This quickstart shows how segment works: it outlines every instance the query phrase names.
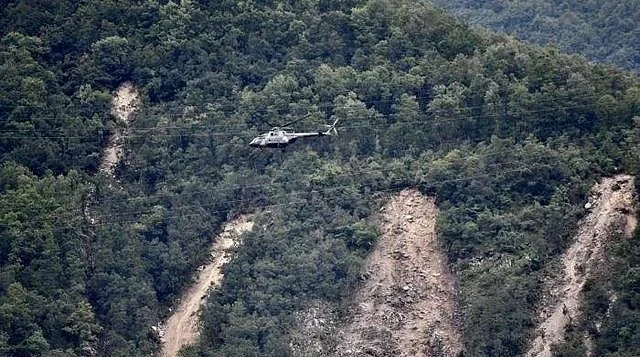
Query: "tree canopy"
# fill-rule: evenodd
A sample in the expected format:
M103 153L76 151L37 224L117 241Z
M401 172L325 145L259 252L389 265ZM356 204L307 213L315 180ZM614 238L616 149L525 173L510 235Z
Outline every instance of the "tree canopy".
M583 55L592 60L610 64L637 72L640 72L640 28L636 20L640 14L640 5L634 1L553 1L547 0L522 2L459 0L448 1L437 0L433 2L448 9L465 22L488 27L498 31L502 31L538 45L555 45L565 51Z
M171 1L10 1L0 12L0 282L0 352L13 356L62 355L138 356L156 353L160 342L151 328L161 321L207 255L207 248L226 219L240 212L257 212L256 224L225 269L225 279L202 310L202 341L184 351L183 355L289 355L288 340L295 326L292 313L319 299L343 312L358 282L360 265L378 234L372 219L384 196L412 185L437 198L439 209L438 236L460 281L460 306L465 349L469 355L515 356L526 351L546 266L565 249L581 215L589 187L599 177L621 171L639 172L640 84L636 76L561 53L553 48L534 48L498 34L479 34L428 3L417 1ZM607 320L596 342L602 354L634 353L638 306L633 305L637 260L631 244L619 247L621 277L612 284L626 297L613 309L623 322ZM117 125L110 113L110 94L122 81L133 81L145 97L124 138L125 152L112 177L98 172L102 147ZM340 118L339 135L330 139L298 142L284 152L254 150L246 144L270 123L284 123L294 119L298 128L313 130Z

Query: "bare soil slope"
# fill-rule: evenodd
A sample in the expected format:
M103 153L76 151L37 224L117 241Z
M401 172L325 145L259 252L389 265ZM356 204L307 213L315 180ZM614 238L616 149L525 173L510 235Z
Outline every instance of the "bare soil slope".
M220 284L223 276L221 272L222 267L231 259L230 249L234 248L239 243L239 239L242 234L252 229L253 223L246 216L242 216L225 224L222 232L215 241L211 249L211 261L199 269L195 284L186 291L179 305L172 316L168 319L161 335L163 342L161 357L174 357L183 346L195 343L198 336L198 311L206 299L209 289Z
M582 289L586 280L603 260L606 246L612 238L620 234L630 236L634 229L636 224L634 209L634 190L633 177L626 175L619 175L613 178L607 178L593 188L589 204L591 210L581 222L580 227L574 242L563 255L561 264L562 270L551 282L552 290L543 302L540 313L541 321L536 332L536 337L526 356L551 356L550 348L552 344L560 342L564 339L564 333L567 323L578 316Z
M128 125L133 118L135 111L139 105L140 101L140 97L138 89L130 82L125 82L117 89L112 100L112 114L117 118L117 127L115 131L107 140L107 144L103 151L100 167L100 171L112 175L115 167L123 155L123 142L122 138L125 130Z
M447 260L436 240L436 221L437 211L434 200L423 196L416 190L407 189L399 193L381 210L381 236L365 265L367 279L356 294L352 321L339 332L338 355L345 356L373 355L378 356L454 356L463 349L455 315L456 305L455 280L447 264Z

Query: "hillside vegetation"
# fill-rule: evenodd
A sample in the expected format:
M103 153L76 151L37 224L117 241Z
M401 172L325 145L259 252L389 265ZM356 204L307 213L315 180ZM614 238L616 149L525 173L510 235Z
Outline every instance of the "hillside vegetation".
M470 0L434 0L433 2L448 9L464 21L512 34L519 38L542 46L552 44L565 51L583 55L592 60L640 72L640 26L637 21L640 16L640 2L629 0L623 1L607 0L603 1L547 0L530 1Z
M578 222L591 185L599 177L622 171L636 174L640 169L640 84L635 76L546 49L537 49L498 35L481 35L445 15L440 9L420 1L132 1L18 1L0 9L0 352L14 356L147 356L159 351L160 341L151 328L161 321L208 254L210 242L226 220L238 214L259 211L252 231L245 234L219 288L212 293L203 311L201 342L182 351L184 356L256 355L287 356L296 312L319 300L343 314L359 282L360 268L379 232L370 220L385 193L413 187L434 198L439 209L437 238L445 249L452 272L459 279L462 340L467 355L515 356L524 353L531 341L545 268L565 250ZM638 354L639 234L615 248L615 275L589 285L589 306L601 306L601 289L615 289L619 296L599 333L591 330L599 355ZM102 149L117 127L109 108L113 90L129 80L139 89L141 102L123 140L124 154L110 175L99 172ZM295 130L316 130L340 118L339 136L299 142L284 151L253 150L246 144L266 128L264 121L281 124L300 117Z

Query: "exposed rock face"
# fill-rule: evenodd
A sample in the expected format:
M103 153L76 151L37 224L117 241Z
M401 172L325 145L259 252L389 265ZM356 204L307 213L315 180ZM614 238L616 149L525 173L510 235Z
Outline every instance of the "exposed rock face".
M103 151L102 160L100 166L100 171L112 176L116 167L123 155L123 137L129 124L134 119L134 114L140 103L140 97L139 92L135 86L130 82L125 82L117 89L112 100L112 114L117 118L117 126L115 131L107 140L107 144Z
M580 228L572 244L562 257L562 270L549 285L552 290L548 294L540 309L540 317L541 321L536 331L536 337L526 356L551 357L551 345L563 341L565 328L567 324L578 317L581 298L581 292L585 282L603 261L607 244L615 237L630 237L636 226L634 190L634 178L627 175L619 175L612 178L604 178L601 183L594 186L589 202L589 212L580 223Z
M392 198L381 212L381 235L365 266L367 279L356 294L352 321L338 333L338 344L336 354L342 356L455 356L463 349L456 316L456 297L455 280L448 266L446 256L437 243L435 230L437 210L433 199L421 195L418 191L409 189Z
M195 284L186 291L177 308L167 321L166 326L157 332L163 343L161 357L175 357L183 346L195 343L198 337L199 310L206 300L209 289L215 287L221 283L223 276L221 272L223 266L232 259L229 251L239 244L239 239L242 234L252 229L253 223L244 215L225 224L222 232L216 240L211 249L211 258L210 262L199 268Z

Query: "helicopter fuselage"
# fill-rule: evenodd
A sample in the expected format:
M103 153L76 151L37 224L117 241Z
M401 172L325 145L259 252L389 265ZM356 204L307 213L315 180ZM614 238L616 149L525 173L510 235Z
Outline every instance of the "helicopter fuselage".
M251 147L262 148L283 148L290 144L294 142L299 138L317 136L323 136L327 134L320 132L302 132L304 133L287 132L283 130L273 130L263 134L262 134L253 139L249 144Z
M332 125L327 125L327 131L307 132L289 132L278 127L274 127L271 131L260 135L254 138L249 144L249 146L257 148L283 148L300 138L333 135L337 134L337 131L335 127L338 122L336 119Z

